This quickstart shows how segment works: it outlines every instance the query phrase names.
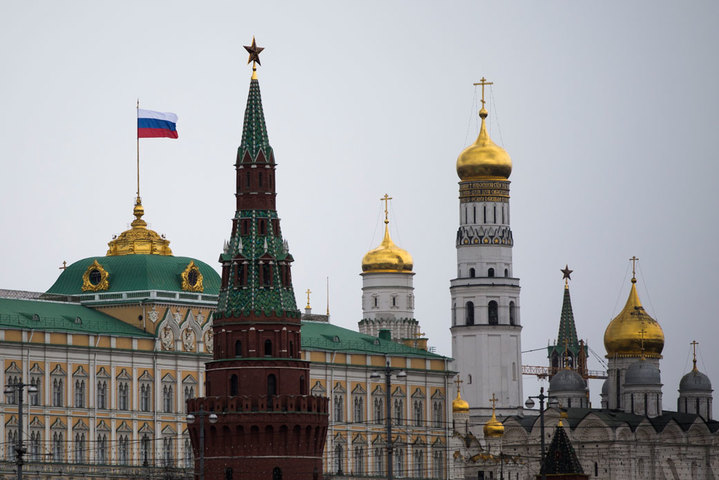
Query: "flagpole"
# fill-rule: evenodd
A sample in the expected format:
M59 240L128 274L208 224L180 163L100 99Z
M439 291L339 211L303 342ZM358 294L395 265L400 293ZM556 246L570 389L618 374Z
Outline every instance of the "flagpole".
M139 130L137 126L136 125L137 147L137 200L139 203L140 199L140 194L139 161ZM137 100L137 113L136 118L139 118L139 97Z

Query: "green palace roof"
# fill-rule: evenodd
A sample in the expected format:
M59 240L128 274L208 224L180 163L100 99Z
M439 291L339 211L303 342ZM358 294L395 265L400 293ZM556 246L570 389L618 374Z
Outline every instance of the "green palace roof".
M154 337L153 335L106 314L78 304L61 302L4 298L0 298L0 328L16 328L34 330L92 334L114 335L138 337Z
M392 341L364 334L325 322L307 321L302 321L301 329L302 343L302 350L322 350L339 351L349 353L382 354L400 355L410 357L420 357L432 359L447 359L442 356L422 349L414 348Z
M100 292L125 292L147 290L182 292L182 274L191 262L198 268L203 280L203 294L218 295L221 282L220 277L216 271L204 262L187 257L181 257L146 254L135 254L133 255L107 256L90 257L75 262L67 267L48 291L49 294L70 295L80 295L94 292L83 291L83 277L96 260L108 274L108 288Z

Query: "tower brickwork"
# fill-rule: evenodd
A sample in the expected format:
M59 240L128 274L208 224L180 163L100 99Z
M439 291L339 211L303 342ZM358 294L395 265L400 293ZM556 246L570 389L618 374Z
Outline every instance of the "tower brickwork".
M246 107L242 138L236 160L236 211L232 223L231 236L220 257L222 268L222 284L213 324L214 339L213 358L206 366L206 397L188 401L188 413L214 412L218 417L216 425L204 421L204 452L200 452L200 422L196 418L190 428L198 473L200 456L204 456L205 479L318 479L322 477L322 455L328 427L328 398L309 395L309 363L301 358L300 313L296 306L291 277L292 257L282 236L275 204L275 157L267 135L258 79L253 74Z

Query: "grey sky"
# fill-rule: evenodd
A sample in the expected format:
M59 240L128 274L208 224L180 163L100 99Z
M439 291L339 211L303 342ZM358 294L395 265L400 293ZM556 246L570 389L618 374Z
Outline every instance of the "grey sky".
M292 274L299 308L304 307L304 289L312 288L314 310L325 310L324 277L330 276L332 322L355 329L361 317L360 258L381 241L380 196L390 193L393 240L415 257L416 316L440 354L451 354L449 282L456 270L454 240L458 223L456 157L478 134L478 93L471 84L484 76L495 83L490 93L490 135L512 155L511 198L515 274L522 279L523 350L544 347L557 333L563 286L559 270L567 263L574 271L571 289L578 334L602 357L605 325L621 310L629 291L629 256L640 257L639 295L649 313L659 321L667 337L662 364L665 408L675 409L679 378L691 368L689 341L699 340L700 368L719 386L716 275L719 259L716 249L718 193L716 154L719 3L713 2L242 2L3 2L0 6L0 94L0 152L4 205L0 213L1 288L47 290L57 276L60 263L105 254L110 237L129 227L135 188L135 100L144 108L178 113L180 140L148 139L141 142L142 197L150 227L169 237L174 254L195 257L215 266L234 211L234 158L239 141L250 73L243 47L255 36L264 50L259 75L269 135L278 163L278 208L295 262ZM524 364L546 365L545 352L524 355ZM527 376L524 395L537 392L540 383ZM592 400L597 407L600 382L592 382Z

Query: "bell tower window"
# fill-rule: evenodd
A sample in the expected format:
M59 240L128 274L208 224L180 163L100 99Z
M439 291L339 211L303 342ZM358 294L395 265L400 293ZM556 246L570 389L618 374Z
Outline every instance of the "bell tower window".
M475 324L474 323L474 303L470 301L466 302L465 309L465 315L466 325L470 326Z
M488 323L491 325L498 325L498 305L496 301L493 300L488 303Z

